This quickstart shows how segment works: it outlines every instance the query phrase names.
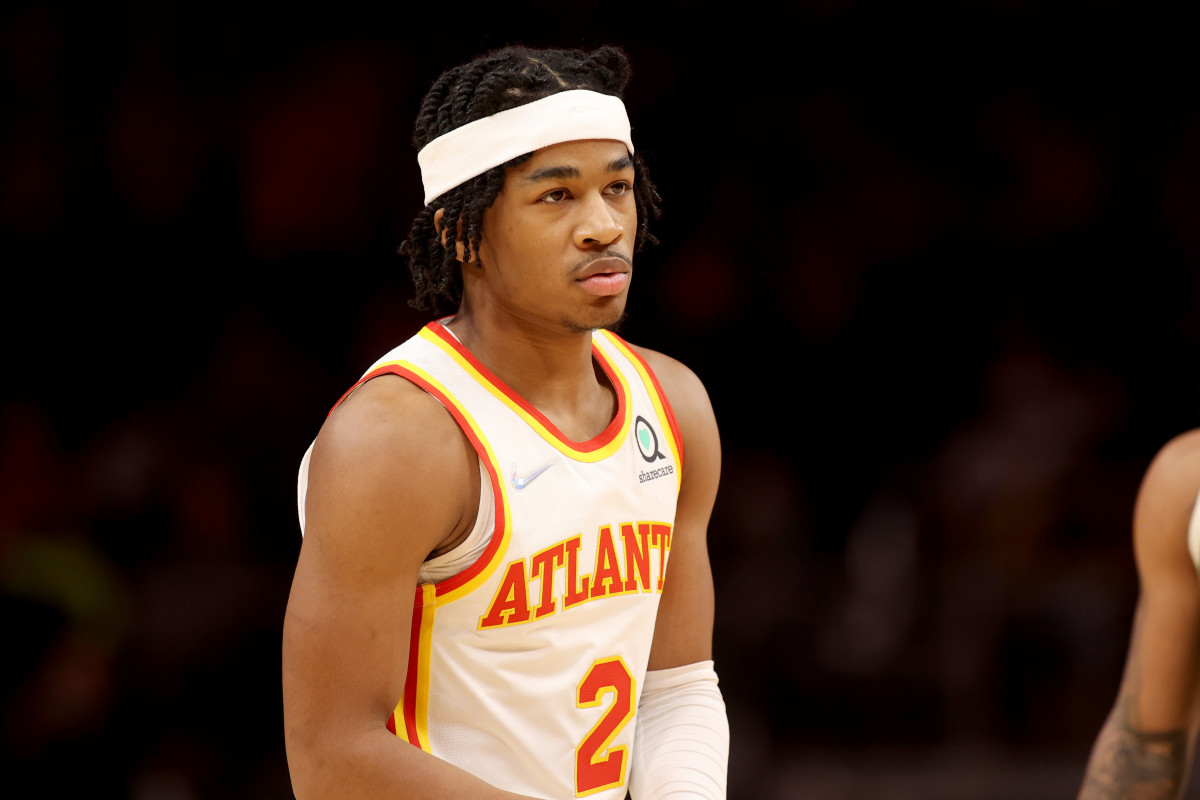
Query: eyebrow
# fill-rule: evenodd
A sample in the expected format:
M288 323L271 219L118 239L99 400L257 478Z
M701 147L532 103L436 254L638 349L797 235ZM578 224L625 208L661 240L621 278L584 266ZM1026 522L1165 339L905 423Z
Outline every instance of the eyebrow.
M550 166L532 172L523 179L522 184L530 184L545 180L557 180L580 177L580 171L576 166ZM607 171L615 172L634 167L632 158L627 154L612 160L607 166Z

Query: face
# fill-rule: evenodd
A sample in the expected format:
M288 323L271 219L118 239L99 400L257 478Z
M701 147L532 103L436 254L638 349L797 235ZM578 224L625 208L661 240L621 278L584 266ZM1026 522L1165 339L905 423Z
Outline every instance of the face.
M613 325L623 316L630 279L637 223L632 162L624 145L607 139L562 143L536 151L528 161L508 171L503 189L484 216L479 264L464 265L464 274L474 272L468 288L472 305L479 311L485 301L490 309L541 325L584 331Z

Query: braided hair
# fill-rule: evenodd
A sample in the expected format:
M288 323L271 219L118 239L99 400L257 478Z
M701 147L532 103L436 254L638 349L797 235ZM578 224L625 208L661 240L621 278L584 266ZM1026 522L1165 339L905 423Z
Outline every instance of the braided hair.
M626 54L617 47L605 46L590 52L560 49L532 49L521 46L510 46L493 51L443 73L430 88L423 101L414 128L413 143L418 150L436 138L467 123L567 90L586 89L620 97L632 73ZM454 237L443 243L433 220L438 209L444 210L440 225L450 231L461 230L468 259L479 254L484 212L493 204L504 184L506 169L530 159L530 152L458 185L431 201L414 219L406 241L397 250L407 259L416 292L410 306L440 312L444 305L456 305L462 298L462 283ZM634 250L658 241L648 230L648 220L660 216L660 198L639 155L634 154L634 192L638 222Z

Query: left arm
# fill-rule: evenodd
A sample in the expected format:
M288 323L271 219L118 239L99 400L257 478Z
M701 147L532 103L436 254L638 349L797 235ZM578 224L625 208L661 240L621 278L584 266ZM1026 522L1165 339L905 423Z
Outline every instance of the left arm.
M672 406L683 442L682 475L672 536L667 579L660 602L649 664L649 670L665 669L712 659L712 640L715 604L712 574L707 549L707 530L717 492L721 463L721 452L717 426L707 392L698 377L688 368L676 361L651 351L641 351L658 378Z
M680 487L665 585L660 601L646 678L639 703L630 790L633 800L720 800L725 797L729 739L728 719L711 658L715 603L712 573L707 548L707 531L718 488L721 457L718 429L707 392L698 377L681 363L655 352L639 349L667 394L678 424L684 448Z
M1140 591L1124 674L1115 704L1095 740L1078 800L1117 800L1128 797L1143 800L1173 800L1183 795L1192 758L1193 743L1200 724L1200 585L1187 545L1187 532L1200 479L1200 428L1179 436L1164 446L1151 464L1140 486L1134 512L1133 541Z

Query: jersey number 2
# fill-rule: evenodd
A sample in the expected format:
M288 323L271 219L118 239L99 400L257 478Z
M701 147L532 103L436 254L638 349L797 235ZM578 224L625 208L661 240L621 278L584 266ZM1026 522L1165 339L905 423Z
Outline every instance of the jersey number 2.
M583 709L601 705L604 695L611 693L613 697L606 711L576 749L576 796L580 797L624 784L628 752L626 746L609 747L615 737L633 719L634 709L635 680L620 656L595 661L577 687L577 707Z

